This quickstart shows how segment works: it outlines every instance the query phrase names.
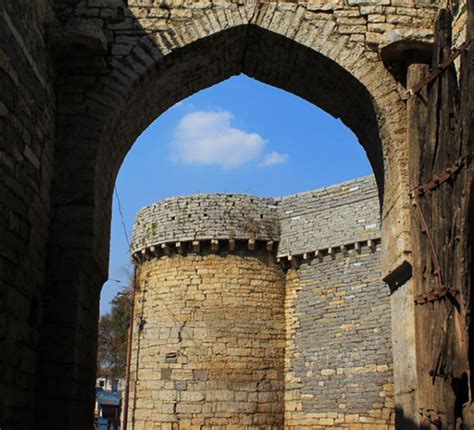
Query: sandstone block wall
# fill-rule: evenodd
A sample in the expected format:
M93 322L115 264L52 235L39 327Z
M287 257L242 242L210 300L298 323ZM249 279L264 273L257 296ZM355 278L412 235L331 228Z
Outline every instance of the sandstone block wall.
M285 338L284 315L284 288L281 269L267 252L248 255L244 253L175 256L171 258L150 259L140 267L140 284L136 296L135 336L132 363L129 423L130 430L259 428L282 429L284 416L283 397L284 386L283 375Z
M292 428L391 428L394 422L392 362L388 290L380 278L380 221L377 191L373 177L366 177L327 188L276 199L220 194L173 198L145 208L139 212L134 230L133 249L139 272L134 329L131 398L129 417L131 428L194 428Z

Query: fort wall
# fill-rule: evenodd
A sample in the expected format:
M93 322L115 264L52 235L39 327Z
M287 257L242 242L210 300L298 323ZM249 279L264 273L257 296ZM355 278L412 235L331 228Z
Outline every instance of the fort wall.
M175 0L9 0L0 2L0 280L0 428L26 430L33 426L77 430L92 427L100 290L107 278L112 200L115 179L123 159L143 130L169 107L195 93L241 73L299 96L338 118L354 132L366 151L378 181L383 210L381 272L396 278L407 264L413 264L414 280L400 282L391 297L392 304L397 413L400 425L418 425L424 401L442 394L428 406L446 415L451 426L459 413L450 384L438 377L437 382L448 393L433 385L429 371L433 365L423 361L426 338L442 344L443 332L415 325L415 317L427 307L413 305L415 295L427 293L415 275L422 271L417 244L416 218L406 192L420 183L411 149L420 147L413 125L417 120L416 98L410 97L401 64L415 68L418 82L426 73L417 55L405 55L419 49L428 56L436 32L433 25L440 7L453 11L453 49L472 39L472 1L396 0L302 1L242 0L189 1ZM318 253L339 257L357 246L320 244L322 250L312 250L308 244L299 248L270 248L285 271L298 270ZM472 50L467 49L455 62L460 77L458 93L446 99L462 101L455 111L471 112ZM455 161L449 160L424 171L428 181ZM427 105L441 119L448 111L445 103ZM462 353L457 378L472 367ZM467 247L457 245L459 261L469 261ZM452 207L470 206L465 193ZM469 230L468 216L451 217ZM470 139L470 121L466 120L462 139ZM152 253L150 247L137 249L147 259ZM364 245L372 251L375 243L368 238ZM168 258L166 244L158 258ZM433 203L433 211L442 206L442 199ZM451 73L443 73L437 79L451 79ZM463 172L455 182L464 185ZM387 61L387 47L395 55ZM298 219L291 223L298 230Z
M286 278L286 335L287 341L285 367L285 428L294 430L333 427L339 428L386 429L394 424L393 384L389 297L389 291L380 278L380 248L374 251L364 246L359 252L352 250L346 256L339 254L301 264L298 269L290 268Z
M142 327L135 333L131 378L132 382L130 420L129 428L136 430L160 429L241 428L254 428L281 429L283 425L284 406L283 402L284 382L283 377L285 341L284 310L284 287L281 269L270 255L264 251L250 255L246 252L190 254L149 260L140 267L140 290L136 293L137 301L135 327Z
M373 177L365 177L321 189L283 197L275 200L281 232L278 250L278 255L291 255L309 252L331 246L335 247L341 245L353 243L364 240L380 238L380 223L378 194Z
M393 425L393 389L389 295L380 275L380 222L377 190L373 177L366 177L318 190L275 199L238 195L214 194L168 199L139 211L133 241L133 255L138 267L138 279L132 361L132 387L129 418L140 430L152 424L180 428L202 425L206 428L234 428L239 425L260 428L354 428L389 427Z

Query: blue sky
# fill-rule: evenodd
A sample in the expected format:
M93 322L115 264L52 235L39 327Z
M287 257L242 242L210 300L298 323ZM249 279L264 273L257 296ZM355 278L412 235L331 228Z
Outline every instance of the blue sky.
M260 196L280 196L318 188L373 173L363 149L352 132L339 121L315 106L296 96L242 75L230 79L181 101L154 121L136 141L123 163L116 182L116 190L120 199L124 225L123 226L116 195L113 204L109 281L104 286L101 297L101 314L109 310L110 301L128 277L127 272L131 267L125 232L130 238L135 215L139 209L167 197L212 192L245 193Z

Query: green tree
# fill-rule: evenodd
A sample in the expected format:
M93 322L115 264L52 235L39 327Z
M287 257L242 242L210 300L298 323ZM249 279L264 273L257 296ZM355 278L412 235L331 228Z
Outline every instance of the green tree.
M122 289L114 298L111 303L111 308L110 312L100 317L99 324L98 355L98 374L107 375L113 379L125 377L126 369L127 351L129 328L131 319L132 303L132 285Z

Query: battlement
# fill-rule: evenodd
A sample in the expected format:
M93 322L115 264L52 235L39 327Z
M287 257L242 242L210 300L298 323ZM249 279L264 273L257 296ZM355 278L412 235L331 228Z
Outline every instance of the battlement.
M137 262L143 257L156 257L173 253L200 252L205 249L213 251L225 250L232 251L243 246L250 251L262 248L274 253L283 261L329 255L339 252L344 253L367 246L374 250L380 238L380 223L377 187L373 176L368 176L324 188L279 198L264 198L239 194L200 194L192 196L170 198L139 210L133 232L132 253Z
M280 235L277 208L274 200L270 198L260 198L248 195L232 194L199 194L194 196L170 198L144 208L138 213L133 233L132 252L137 253L153 246L158 247L196 241L202 242L214 240L257 241L278 241Z

